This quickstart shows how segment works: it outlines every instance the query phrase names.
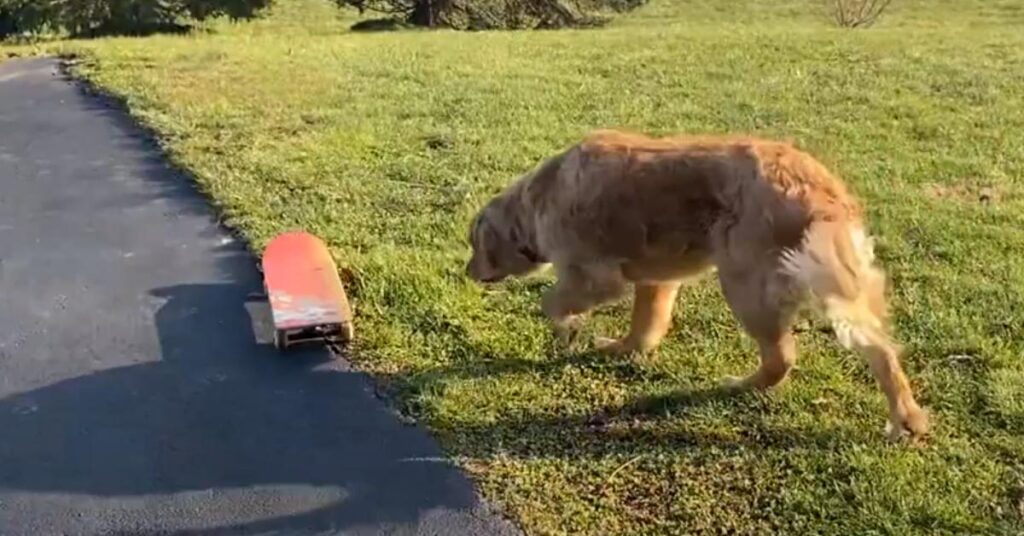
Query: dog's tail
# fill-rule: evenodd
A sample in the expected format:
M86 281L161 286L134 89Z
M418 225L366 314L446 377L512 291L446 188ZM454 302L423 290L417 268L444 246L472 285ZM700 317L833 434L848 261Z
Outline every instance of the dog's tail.
M831 323L839 342L848 349L855 350L867 359L875 376L888 398L890 409L890 433L897 434L907 431L914 435L925 434L928 428L927 415L917 406L898 359L899 350L889 334L885 274L876 266L873 241L858 222L839 218L829 221L815 220L807 228L801 245L782 253L782 270L809 294Z
M874 264L874 249L872 241L862 229L840 221L816 221L809 226L799 247L784 251L782 255L782 270L794 278L803 289L809 292L831 322L841 343L851 349L857 345L855 339L868 339L882 336L886 331L885 275Z

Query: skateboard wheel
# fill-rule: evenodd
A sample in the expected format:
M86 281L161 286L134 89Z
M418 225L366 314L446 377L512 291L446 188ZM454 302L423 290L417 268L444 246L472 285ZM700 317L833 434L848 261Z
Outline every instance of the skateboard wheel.
M283 331L279 330L275 330L274 335L274 345L277 350L282 351L286 350L288 345L287 336Z

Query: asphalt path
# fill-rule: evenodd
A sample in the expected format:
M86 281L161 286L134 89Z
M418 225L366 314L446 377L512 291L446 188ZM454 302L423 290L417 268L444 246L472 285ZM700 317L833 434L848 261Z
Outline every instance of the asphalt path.
M155 144L116 107L65 78L55 59L0 62L0 535L198 534L358 534L503 535L517 532L482 503L468 478L446 461L432 439L420 428L403 424L376 396L367 377L320 349L285 356L273 349L260 275L253 256L221 226L189 178L168 165Z

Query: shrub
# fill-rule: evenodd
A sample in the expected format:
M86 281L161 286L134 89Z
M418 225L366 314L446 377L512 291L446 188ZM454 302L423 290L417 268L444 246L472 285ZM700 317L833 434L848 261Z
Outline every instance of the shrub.
M46 25L48 9L44 2L36 0L0 0L0 39L13 35L36 31Z
M0 0L0 37L21 33L40 33L46 31L66 32L77 37L87 37L116 34L125 35L140 35L165 31L179 31L187 28L185 22L189 20L201 20L211 17L225 15L234 18L247 18L255 16L258 11L268 6L271 0L21 0Z
M873 25L892 0L825 0L830 7L832 19L838 26L850 28L867 27Z
M647 0L334 0L340 6L356 7L360 12L371 11L383 13L415 26L428 27L446 27L465 30L546 28L556 28L590 26L602 24L607 20L601 13L606 11L622 12L642 5Z

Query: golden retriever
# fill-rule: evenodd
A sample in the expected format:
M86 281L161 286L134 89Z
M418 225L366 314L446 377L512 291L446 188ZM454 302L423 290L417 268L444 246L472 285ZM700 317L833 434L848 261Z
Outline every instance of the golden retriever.
M798 356L791 325L805 302L818 306L831 322L841 344L864 355L889 402L889 436L922 435L928 432L928 417L915 400L898 359L898 348L889 333L884 273L875 266L872 240L867 236L861 206L840 181L816 159L786 143L745 137L653 137L604 129L548 159L489 201L472 220L469 238L473 251L465 270L476 282L496 282L511 276L522 276L550 263L558 279L542 298L542 310L563 337L574 330L581 315L598 305L623 297L632 283L634 300L630 332L618 341L603 340L602 348L614 352L646 351L656 347L669 330L672 310L681 283L716 269L725 300L743 328L758 343L761 366L747 378L728 378L726 384L734 388L768 389L784 380Z

